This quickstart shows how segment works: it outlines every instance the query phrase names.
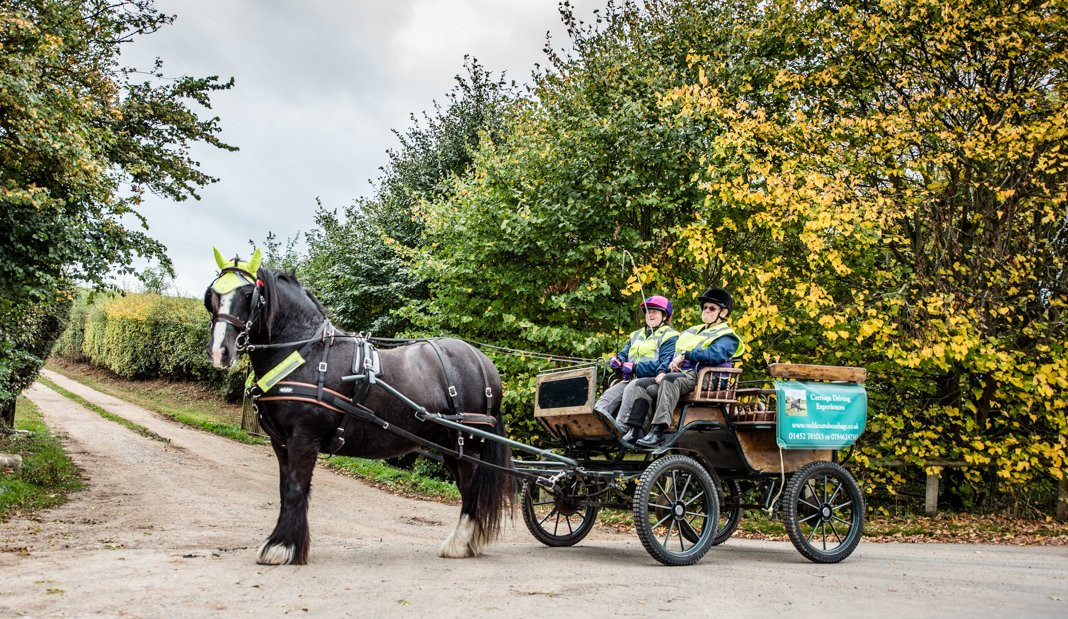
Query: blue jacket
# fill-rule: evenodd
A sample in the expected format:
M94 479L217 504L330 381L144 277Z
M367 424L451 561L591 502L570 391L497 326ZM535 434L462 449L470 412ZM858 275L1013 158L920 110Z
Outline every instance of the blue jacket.
M654 377L660 373L666 373L671 360L674 356L677 333L664 338L658 350L658 358L636 362L633 376L637 378ZM627 343L616 355L620 359L625 361L628 357L631 344L639 330L629 337ZM647 326L644 330L648 332Z

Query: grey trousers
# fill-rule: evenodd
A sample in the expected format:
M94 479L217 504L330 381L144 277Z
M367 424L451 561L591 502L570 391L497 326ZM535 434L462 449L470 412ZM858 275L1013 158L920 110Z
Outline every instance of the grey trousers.
M626 387L634 381L622 381L608 388L601 396L594 405L594 409L610 416L615 416L621 405Z
M691 370L666 374L660 383L656 403L655 413L652 422L654 424L663 424L667 425L671 423L673 412L682 395L692 391L696 384L696 372Z
M656 397L659 386L653 377L635 379L629 382L623 394L622 402L615 420L619 423L635 427L643 427L648 412L652 407L652 403Z
M625 390L617 419L620 423L636 427L643 427L648 412L656 401L652 424L670 425L675 407L682 395L692 390L696 384L696 373L692 370L682 372L666 374L660 384L656 383L655 378L644 378L631 381Z

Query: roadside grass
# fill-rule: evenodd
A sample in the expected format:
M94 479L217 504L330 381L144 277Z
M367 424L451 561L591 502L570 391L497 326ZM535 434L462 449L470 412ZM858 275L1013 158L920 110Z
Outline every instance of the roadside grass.
M449 502L459 502L460 495L455 483L424 476L411 471L394 467L381 461L338 456L327 458L323 455L319 462L328 468L364 479L381 488L413 498L419 498Z
M162 442L170 443L168 439L152 431L147 428L109 411L67 390L40 375L38 381L63 396L96 413L103 418L118 424L148 438Z
M15 428L29 432L0 435L0 452L22 456L22 466L17 470L0 472L0 522L31 511L58 506L67 501L69 493L83 489L84 485L80 477L80 472L66 455L58 437L52 434L44 423L39 409L28 399L21 397L16 401Z

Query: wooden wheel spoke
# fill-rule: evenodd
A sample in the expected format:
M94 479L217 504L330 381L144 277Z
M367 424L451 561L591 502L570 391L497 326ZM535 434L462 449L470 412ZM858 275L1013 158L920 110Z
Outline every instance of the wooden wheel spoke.
M839 534L834 526L833 520L827 522L827 524L830 528L838 544L841 545L843 542L843 538Z
M665 535L663 543L661 545L666 548L671 535L675 528L676 523L673 518L669 525L667 533ZM681 531L680 536L681 538Z
M836 515L832 515L832 520L835 520L846 526L850 527L853 525L848 521L847 521Z
M539 525L543 525L547 520L555 514L558 514L558 509L554 508L545 515L538 523Z
M684 506L689 507L691 504L705 496L704 491L701 491L692 498L687 501L684 501Z

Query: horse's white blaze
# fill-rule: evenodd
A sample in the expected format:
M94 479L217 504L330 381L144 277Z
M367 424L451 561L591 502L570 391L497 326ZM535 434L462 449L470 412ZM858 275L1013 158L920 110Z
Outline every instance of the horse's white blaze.
M213 326L211 345L211 353L213 365L218 368L223 368L230 367L223 362L224 343L227 329L230 324L223 321L216 321ZM220 297L220 305L218 313L223 314L229 314L231 309L231 305L235 296L234 293L229 293Z
M294 556L294 548L288 545L280 544L269 545L265 541L259 551L258 564L269 565L278 565L289 564L292 560Z
M467 514L461 514L457 527L445 541L439 551L439 556L447 558L461 558L478 556L487 542L486 537L479 526Z

